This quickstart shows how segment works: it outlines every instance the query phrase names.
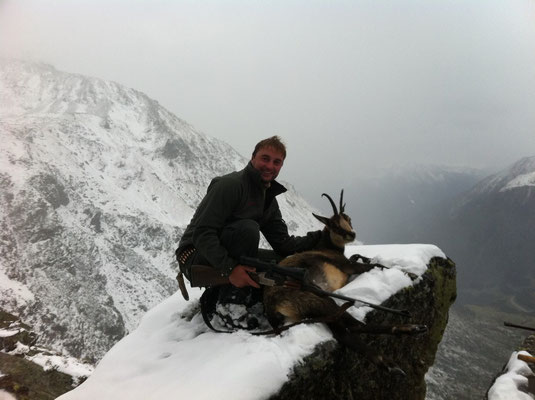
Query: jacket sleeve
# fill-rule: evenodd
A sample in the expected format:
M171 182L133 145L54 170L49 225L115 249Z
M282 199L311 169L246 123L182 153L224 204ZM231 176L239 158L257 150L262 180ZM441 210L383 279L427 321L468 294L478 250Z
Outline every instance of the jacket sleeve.
M276 199L272 199L275 204L272 205L273 209L272 213L268 221L261 227L261 231L276 253L282 256L287 256L299 252L310 250L317 244L321 237L321 230L308 232L305 236L290 236L288 232L288 227L283 219Z
M201 202L197 210L195 217L195 223L196 227L193 233L192 240L194 246L210 264L220 271L222 275L228 276L232 270L239 262L229 256L227 251L220 243L219 235L234 210L238 207L241 196L241 187L239 183L231 180L218 180L212 182L209 187L206 195Z

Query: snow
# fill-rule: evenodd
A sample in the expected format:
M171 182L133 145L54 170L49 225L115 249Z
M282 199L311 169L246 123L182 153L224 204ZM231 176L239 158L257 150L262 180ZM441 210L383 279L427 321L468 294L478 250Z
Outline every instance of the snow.
M13 395L6 391L0 389L0 400L18 400Z
M91 375L94 369L91 365L79 362L77 359L71 357L60 355L48 355L40 353L33 356L28 356L25 358L43 367L44 371L55 370L72 376L75 383L80 379Z
M21 329L4 329L0 328L0 338L4 338L13 336L21 332Z
M44 371L55 370L72 376L75 385L81 379L89 376L94 372L94 367L90 364L84 363L72 357L59 354L53 354L42 348L34 346L30 347L19 342L17 342L14 349L6 353L11 355L22 356L26 359L43 367ZM20 330L8 332L7 330L3 330L7 333L15 334L19 332ZM33 352L37 354L32 355L28 355ZM2 337L1 331L0 333L0 337Z
M114 346L105 356L89 379L76 389L60 397L61 400L106 399L156 399L165 398L218 399L247 400L264 399L277 392L286 380L288 374L297 363L312 352L319 343L332 339L330 331L322 324L296 326L277 336L255 336L244 330L230 334L214 333L206 327L196 308L202 290L189 288L191 301L185 302L179 291L148 312L143 318L138 328ZM383 270L375 269L356 278L339 292L379 303L405 287L415 283L405 273L423 274L431 257L446 257L436 245L411 245L352 246L347 248L347 256L357 253L378 260L392 268ZM363 318L370 307L358 307L351 311Z
M513 189L523 187L530 187L535 186L535 157L527 157L518 161L512 165L496 174L490 176L486 178L473 188L467 196L468 200L467 201L481 194L495 192L504 192Z
M522 354L530 356L532 355L524 350L519 352L513 352L506 367L506 373L498 377L493 385L490 389L488 395L488 400L528 400L535 399L535 395L524 392L528 386L528 377L535 378L534 374L526 362L518 359L518 355Z
M34 296L32 292L23 284L19 282L10 279L5 273L3 269L2 263L0 261L0 294L5 298L15 298L21 303L30 302L34 300Z
M507 183L507 185L503 187L500 191L504 191L509 190L515 188L527 186L535 186L535 172L531 172L529 173L523 174L516 177Z

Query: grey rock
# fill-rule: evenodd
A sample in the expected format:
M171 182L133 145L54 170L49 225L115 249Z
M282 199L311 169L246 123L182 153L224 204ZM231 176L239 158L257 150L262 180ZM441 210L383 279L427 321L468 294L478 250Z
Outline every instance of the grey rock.
M361 336L365 341L378 352L389 357L406 373L405 378L378 368L368 360L363 355L339 346L334 340L319 345L315 351L293 370L289 380L271 400L302 399L374 399L407 399L416 400L425 398L426 392L425 374L434 361L436 352L447 324L449 308L456 298L456 272L455 265L450 259L433 258L430 263L428 271L423 275L421 281L413 287L406 288L389 299L382 305L410 310L412 317L411 322L428 325L428 333L417 336ZM367 315L366 322L376 324L400 324L408 322L398 316L375 311Z

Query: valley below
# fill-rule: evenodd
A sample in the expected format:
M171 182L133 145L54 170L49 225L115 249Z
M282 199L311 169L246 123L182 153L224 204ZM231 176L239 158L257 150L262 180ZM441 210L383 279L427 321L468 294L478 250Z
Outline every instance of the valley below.
M466 304L462 305L456 304L450 310L449 321L444 335L437 352L435 363L426 375L428 400L469 399L484 399L487 391L508 360L512 352L518 349L530 332L525 330L505 327L503 323L506 321L531 327L535 326L535 314L498 311L493 307Z

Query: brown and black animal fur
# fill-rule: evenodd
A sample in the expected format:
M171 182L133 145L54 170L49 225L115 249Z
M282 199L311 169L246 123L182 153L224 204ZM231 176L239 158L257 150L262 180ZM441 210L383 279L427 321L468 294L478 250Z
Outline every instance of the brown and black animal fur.
M340 306L330 297L321 297L310 292L278 286L264 288L264 309L269 322L276 329L289 322L294 323L306 320L324 321L333 332L333 336L343 345L365 354L372 362L390 369L397 369L392 364L366 346L357 335L361 333L385 333L389 334L420 333L425 328L417 325L389 326L374 326L366 325L354 318ZM344 254L345 245L353 241L356 235L352 227L351 220L344 212L343 195L343 189L340 198L340 212L333 201L328 195L322 194L330 201L334 214L331 218L322 217L314 214L325 226L322 237L315 250L299 253L286 258L279 265L306 268L308 281L326 291L332 292L346 285L351 275L363 273L374 267L367 264L359 263L346 258Z

